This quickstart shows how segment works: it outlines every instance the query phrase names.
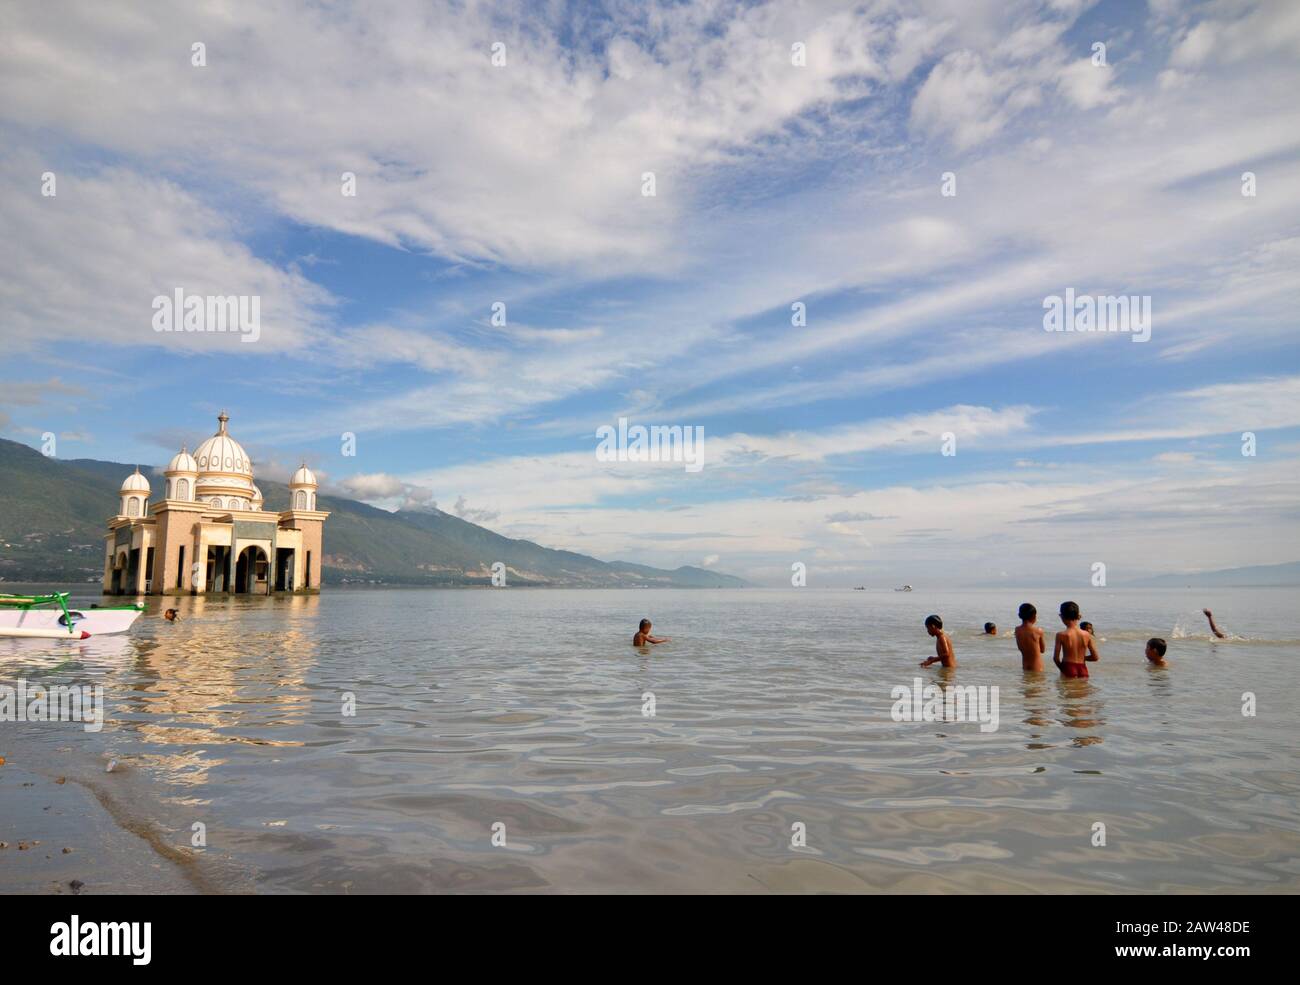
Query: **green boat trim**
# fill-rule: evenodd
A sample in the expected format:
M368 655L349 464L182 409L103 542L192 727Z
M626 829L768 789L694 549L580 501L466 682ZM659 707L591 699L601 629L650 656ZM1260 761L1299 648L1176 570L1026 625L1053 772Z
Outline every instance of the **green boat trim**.
M65 592L49 595L26 596L6 595L0 595L0 604L25 609L35 608L57 602L63 613L62 623L66 626L70 635L74 632L73 621L69 612L67 601L69 593Z

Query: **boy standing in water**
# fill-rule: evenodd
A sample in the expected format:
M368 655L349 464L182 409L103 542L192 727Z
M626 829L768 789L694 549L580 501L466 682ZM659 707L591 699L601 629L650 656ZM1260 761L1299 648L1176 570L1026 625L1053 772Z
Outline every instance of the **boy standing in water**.
M1060 617L1066 629L1056 635L1053 660L1063 676L1069 678L1089 678L1086 661L1100 659L1093 637L1079 627L1080 612L1077 603L1068 600L1060 605Z
M633 645L638 646L642 646L648 644L656 644L668 642L670 638L658 638L650 635L650 631L652 627L651 621L647 619L642 619L639 624L638 632L634 635Z
M1155 666L1164 667L1168 665L1164 659L1167 650L1167 645L1165 640L1161 638L1152 638L1148 641L1145 652L1145 655L1149 662Z
M925 624L928 634L936 639L936 656L927 659L920 664L921 667L927 667L935 663L941 663L944 668L951 668L956 666L955 656L951 640L943 630L943 625L940 616L932 614L926 618Z
M1041 672L1043 668L1042 656L1045 652L1045 637L1041 628L1036 625L1036 607L1027 602L1020 605L1018 612L1022 624L1015 629L1015 641L1022 657L1022 670Z

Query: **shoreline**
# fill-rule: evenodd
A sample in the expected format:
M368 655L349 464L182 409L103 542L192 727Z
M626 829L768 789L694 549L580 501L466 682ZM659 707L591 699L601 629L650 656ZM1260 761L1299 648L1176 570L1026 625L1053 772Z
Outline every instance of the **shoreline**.
M168 845L154 823L130 818L111 794L88 783L15 763L14 754L0 769L0 798L4 805L4 833L0 840L0 892L10 895L210 894L223 892L203 871L198 857Z

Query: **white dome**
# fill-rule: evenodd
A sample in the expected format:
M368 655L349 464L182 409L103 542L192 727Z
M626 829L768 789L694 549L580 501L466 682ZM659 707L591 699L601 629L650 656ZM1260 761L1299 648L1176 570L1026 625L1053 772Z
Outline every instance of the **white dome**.
M304 462L292 476L289 483L289 487L304 486L316 487L317 483L313 472L306 466Z
M242 446L227 433L228 416L224 412L218 417L219 429L217 433L200 444L193 456L197 463L200 474L219 473L246 477L251 480L253 473L252 463Z
M167 474L176 473L197 473L199 468L195 458L188 453L185 447L172 459L165 471Z
M217 433L203 442L196 450L194 457L197 461L199 473L196 483L196 499L211 502L213 498L219 498L224 502L228 496L243 498L251 496L253 471L251 462L241 445L227 433L228 417L224 411L218 416L219 428Z
M120 493L138 493L142 492L146 494L150 493L150 486L147 479L141 474L137 465L136 471L125 479L120 489Z

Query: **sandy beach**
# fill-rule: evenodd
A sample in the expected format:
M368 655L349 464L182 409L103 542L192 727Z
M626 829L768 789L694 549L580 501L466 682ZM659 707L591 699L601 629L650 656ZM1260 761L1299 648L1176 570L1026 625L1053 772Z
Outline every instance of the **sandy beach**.
M0 800L4 804L0 843L0 883L7 893L58 895L87 895L155 893L190 893L203 890L204 880L195 878L194 863L159 842L157 833L146 826L132 831L135 826L113 815L119 808L107 783L94 785L27 769L9 759L0 768Z

